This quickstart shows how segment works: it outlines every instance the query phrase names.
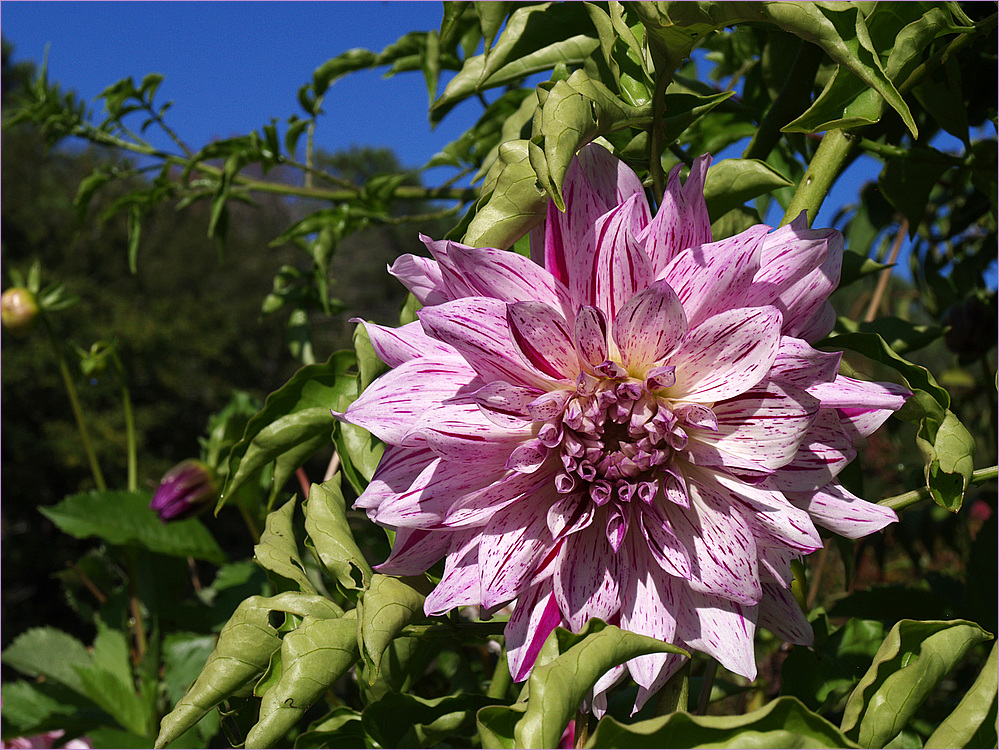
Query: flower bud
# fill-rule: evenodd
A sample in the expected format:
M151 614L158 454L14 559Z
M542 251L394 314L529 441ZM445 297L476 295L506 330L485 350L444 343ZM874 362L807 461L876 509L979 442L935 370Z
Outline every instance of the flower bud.
M163 522L178 520L194 515L208 507L217 498L218 489L214 474L208 466L200 461L189 459L180 463L168 471L162 479L150 504L150 508L154 510Z
M39 312L39 307L34 295L31 291L22 287L13 287L5 291L0 298L0 318L3 326L13 331L23 331L29 329L34 323Z

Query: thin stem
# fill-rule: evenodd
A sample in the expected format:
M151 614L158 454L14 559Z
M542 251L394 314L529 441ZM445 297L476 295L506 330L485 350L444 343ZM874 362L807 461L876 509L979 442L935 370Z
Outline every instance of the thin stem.
M929 498L931 494L928 488L925 487L881 500L877 504L886 506L898 511ZM969 481L969 486L995 480L999 475L999 465L974 471Z
M848 160L855 146L855 138L836 128L827 132L823 138L784 215L781 225L789 223L797 217L803 210L807 210L807 224L811 226L829 190Z
M697 715L705 715L709 704L714 680L717 672L718 663L714 658L710 658L704 674L701 692L699 698L697 710Z
M134 492L138 490L137 467L137 445L135 423L132 404L123 365L116 352L112 351L112 359L118 375L122 393L124 415L126 427L127 455L127 490Z
M509 668L506 647L501 650L486 696L490 698L501 700L505 698L512 682L512 678Z
M298 467L295 473L303 494L303 498L308 498L310 491L310 484L309 479L303 467Z
M62 348L53 331L47 317L43 314L41 318L56 357L60 373L68 396L70 401L71 407L89 463L91 472L96 488L100 491L105 491L107 487L87 430L78 398L76 388L62 352Z
M124 552L127 570L129 593L129 602L132 619L132 625L134 634L136 651L135 663L140 662L146 652L148 646L145 633L140 601L137 589L135 571L136 567L132 551L125 547Z
M886 262L889 267L884 269L880 273L876 287L864 317L865 322L873 321L886 291L893 270L891 266L895 263L904 237L908 231L909 226L907 218L902 217L894 242Z
M811 578L811 582L805 602L805 609L806 613L811 610L817 597L825 566L828 556L829 548L832 542L827 539L818 554L815 569Z
M336 473L340 465L340 457L335 448L325 472L323 480L324 483L330 480Z
M574 727L574 748L584 748L588 741L589 729L589 714L581 709L577 711Z
M250 512L241 504L237 503L237 507L238 507L248 530L254 543L255 544L259 543L261 533L258 525Z

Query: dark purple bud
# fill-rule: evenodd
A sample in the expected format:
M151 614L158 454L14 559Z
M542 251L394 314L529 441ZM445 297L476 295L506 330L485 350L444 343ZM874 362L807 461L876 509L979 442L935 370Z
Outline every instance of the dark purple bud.
M150 505L163 522L178 520L195 515L213 503L218 498L218 489L213 472L208 466L198 460L188 459L175 466L164 475Z

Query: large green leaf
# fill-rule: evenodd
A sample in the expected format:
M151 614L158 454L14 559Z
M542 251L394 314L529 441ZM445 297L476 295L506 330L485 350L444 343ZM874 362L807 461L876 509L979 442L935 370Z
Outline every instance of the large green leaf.
M935 325L919 325L907 320L888 315L880 316L874 320L857 322L842 315L838 321L838 326L849 332L855 331L878 334L892 350L900 355L923 348L943 336L944 329ZM870 260L872 270L884 267Z
M461 70L449 83L431 109L431 121L436 123L459 102L486 89L516 82L526 77L553 68L556 64L579 65L600 47L594 27L582 5L559 3L545 3L518 9L509 18L505 27L493 46L484 53L466 60Z
M301 559L295 537L293 521L296 499L293 499L267 516L264 532L261 535L260 540L254 547L254 558L263 568L292 583L301 591L312 594L318 593L306 573L304 564Z
M113 716L124 728L141 736L150 736L153 731L153 706L146 703L135 688L130 661L130 653L128 643L123 632L100 626L93 645L90 664L75 666L88 696L99 706Z
M91 701L52 681L41 682L20 680L12 683L3 683L1 690L3 698L2 718L4 739L19 736L31 736L54 730L61 730L70 735L83 734L99 724L111 723L112 719L93 705Z
M764 195L776 189L794 184L763 161L752 159L725 159L709 167L705 180L704 193L710 220L715 221L731 210L759 196Z
M748 748L829 748L858 747L832 724L822 717L812 712L794 697L785 696L746 714L734 716L694 716L685 712L679 712L629 725L622 724L610 716L600 721L586 748Z
M739 2L725 3L711 2L635 2L631 6L642 20L650 35L650 43L671 69L677 67L703 36L724 27L747 23L760 23L782 29L819 46L838 64L851 72L883 98L897 111L914 136L917 130L908 107L885 71L877 48L871 39L865 17L858 6L852 3L798 2L759 3Z
M227 559L218 544L201 522L193 518L164 524L149 507L151 496L148 492L106 491L85 493L69 496L55 506L38 509L62 531L77 538L99 537L112 544L141 546L151 551L182 558L192 557L220 564Z
M370 585L358 603L358 641L367 670L369 683L373 683L377 678L383 653L389 645L414 618L420 616L426 596L401 579L375 573L371 578Z
M320 619L310 615L305 617L301 625L282 639L280 656L283 667L279 681L265 692L261 701L259 720L247 735L245 747L273 747L279 742L318 697L353 666L358 657L355 615L353 610L340 617Z
M881 747L901 732L915 712L940 681L959 663L970 648L991 637L979 625L966 621L924 621L902 620L893 627L879 649L872 664L848 699L841 726L846 735L866 748Z
M301 617L336 618L343 614L342 610L329 600L319 596L294 592L286 592L273 597L253 596L241 603L220 633L218 642L199 677L175 707L162 721L156 747L163 748L193 726L222 701L242 690L260 677L267 668L272 655L282 644L277 632L270 620L271 612L287 612Z
M312 486L305 509L305 528L308 535L307 545L311 546L320 564L345 589L364 590L371 580L373 573L355 541L347 520L345 503L340 486L340 477L338 473L325 484ZM359 580L354 577L355 570L359 575Z
M51 627L31 629L19 635L8 648L3 651L2 659L5 664L30 677L43 677L57 682L83 695L87 694L77 668L84 668L91 664L91 657L82 643L67 633Z
M924 147L917 147L908 150L905 156L889 158L879 176L878 183L884 197L909 220L910 236L914 235L923 219L931 192L943 174L953 165L953 160L932 148Z
M926 748L993 747L996 743L997 690L999 690L999 644L995 644L982 670L971 687L954 710L934 731L925 744Z
M356 363L354 352L342 351L333 354L326 363L303 367L282 387L268 396L262 409L248 423L243 437L233 448L230 455L228 476L218 507L228 501L241 485L266 465L288 452L322 434L331 435L337 423L331 412L342 394L356 390L356 380L348 372Z
M351 748L370 747L370 740L363 729L360 713L346 706L338 706L321 719L310 725L309 729L298 736L295 741L294 748Z
M900 85L920 61L926 46L939 35L967 30L954 24L949 8L945 4L935 3L910 2L906 3L878 3L865 20L874 48L881 59L886 76L896 85ZM783 129L787 132L803 132L814 133L836 128L846 129L868 125L879 121L883 113L885 99L865 81L846 67L840 66L809 110Z
M466 746L456 742L458 737L473 735L475 728L475 715L478 710L497 702L485 696L474 694L458 694L429 699L417 696L390 692L378 700L366 706L363 713L363 723L369 735L375 739L381 747L425 747L434 746L444 741L451 747Z
M514 140L501 145L495 162L485 178L476 212L461 242L476 247L492 247L507 249L534 226L543 220L547 204L547 193L539 186L537 176L529 158L529 140Z
M592 619L578 635L557 627L543 645L526 687L529 698L526 704L488 707L479 711L477 720L484 747L554 747L586 695L600 677L610 669L640 655L655 653L670 653L688 655L686 651L668 643L620 629Z

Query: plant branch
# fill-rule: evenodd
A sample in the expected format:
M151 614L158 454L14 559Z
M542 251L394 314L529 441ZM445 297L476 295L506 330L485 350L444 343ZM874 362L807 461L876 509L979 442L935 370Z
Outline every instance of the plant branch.
M697 710L698 715L705 715L708 706L710 702L710 697L718 666L718 662L714 659L710 658L704 674L701 692L699 698Z
M931 497L930 489L925 487L880 500L877 504L889 507L898 511ZM974 471L969 481L969 486L993 481L999 477L999 466L992 466Z
M501 700L505 698L510 686L512 683L512 678L509 669L507 653L505 647L501 650L487 693L487 697Z
M134 414L129 390L123 365L116 352L112 348L112 360L116 370L121 388L126 429L127 457L127 490L134 492L138 490L137 466L137 445Z
M829 190L846 164L856 145L855 138L842 130L834 129L826 133L812 159L795 193L781 222L782 226L794 220L803 210L807 210L807 224L811 226Z
M897 258L901 245L909 226L907 218L902 217L894 242L886 262L889 267L884 269L880 273L877 284L864 317L864 322L870 322L874 320L892 274L892 266Z

